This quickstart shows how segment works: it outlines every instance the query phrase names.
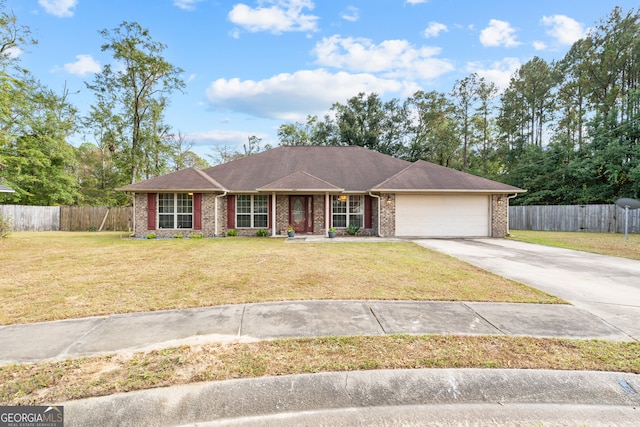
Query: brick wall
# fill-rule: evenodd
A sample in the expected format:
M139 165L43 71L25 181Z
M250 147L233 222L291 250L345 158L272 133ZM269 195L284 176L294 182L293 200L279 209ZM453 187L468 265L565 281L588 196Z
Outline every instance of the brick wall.
M172 237L179 233L186 236L192 233L201 233L206 237L216 237L215 214L215 194L203 194L202 203L202 230L147 230L147 193L135 194L135 223L134 236L139 237L145 237L151 233L155 233L157 237ZM380 199L372 197L372 228L360 230L359 236L376 236L378 224L380 224L380 235L384 237L390 237L395 235L395 218L396 202L394 194L383 194ZM491 195L491 237L503 238L508 234L508 199L506 195ZM289 221L289 195L277 195L276 200L276 209L275 226L277 235L286 235L286 231ZM314 235L324 235L328 231L325 222L325 195L315 195L313 199L314 213ZM218 202L218 235L224 235L228 232L227 225L227 197L219 197ZM255 236L257 229L237 229L239 235ZM378 203L380 203L380 221L378 222ZM345 230L338 230L339 235L347 234ZM268 229L270 236L272 229Z
M508 204L509 206L507 195L491 195L491 237L504 238L508 233Z
M136 193L135 195L134 208L135 206L134 219L134 237L146 237L149 233L147 226L147 209L148 195L145 193Z
M381 205L380 232L381 236L386 237L390 237L395 236L395 219L396 203L395 194L383 194L380 201Z
M287 231L286 230L289 224L289 219L288 215L289 209L289 197L285 195L276 195L276 219L275 223L277 235L286 235Z
M202 233L206 237L215 237L215 194L204 193L202 196L202 230L197 230L193 232L197 233Z

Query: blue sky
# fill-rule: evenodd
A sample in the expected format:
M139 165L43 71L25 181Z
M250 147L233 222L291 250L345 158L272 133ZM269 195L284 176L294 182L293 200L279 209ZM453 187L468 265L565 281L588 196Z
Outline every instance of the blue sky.
M93 99L83 82L90 82L103 65L113 63L110 54L99 51L103 40L97 31L116 28L122 21L135 21L149 29L152 38L167 45L164 58L184 71L186 94L174 93L165 121L186 136L200 155L212 154L211 145L241 146L253 135L261 138L263 144L277 145L277 129L282 123L303 122L308 114L323 116L334 102L343 102L360 92L376 92L384 99L408 97L417 90L450 92L455 82L475 72L503 88L520 65L537 55L549 61L561 59L574 41L583 36L617 5L628 11L637 6L636 2L625 0L493 0L489 1L467 0L242 0L6 0L6 6L12 9L20 23L29 26L39 44L20 54L21 63L49 88L61 93L65 85L73 94L69 99L85 114Z

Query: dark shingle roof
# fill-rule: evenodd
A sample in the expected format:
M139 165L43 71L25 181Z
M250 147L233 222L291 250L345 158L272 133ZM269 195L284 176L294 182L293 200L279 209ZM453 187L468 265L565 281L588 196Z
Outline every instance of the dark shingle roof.
M129 185L116 189L120 191L141 192L172 191L196 191L201 192L224 191L224 188L212 178L201 171L194 168L189 168Z
M512 186L487 179L420 160L419 160L373 188L374 191L388 191L392 192L413 191L459 191L512 193L523 192L523 190Z
M331 184L346 191L365 192L383 180L407 167L411 163L357 146L339 147L325 147L321 146L303 147L284 146L276 148L203 170L230 191L254 191L300 171Z
M344 190L328 182L302 171L297 172L267 185L257 189L261 191L342 191Z
M218 191L241 192L272 191L315 191L363 193L369 191L397 192L408 191L420 192L439 191L457 191L515 193L525 191L515 187L423 161L412 163L357 146L335 147L312 146L298 147L285 146L252 155L201 171L190 168L120 188L117 190L136 192L186 191L195 192L213 192Z

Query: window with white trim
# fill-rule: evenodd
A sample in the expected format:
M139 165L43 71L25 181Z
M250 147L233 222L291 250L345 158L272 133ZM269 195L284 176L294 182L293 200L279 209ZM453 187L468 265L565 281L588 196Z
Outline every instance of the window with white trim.
M158 196L158 229L189 229L193 228L193 195L186 193L160 193Z
M345 228L351 225L357 226L362 228L364 225L364 196L360 195L334 195L332 202L332 226L338 228Z
M236 228L268 228L268 195L236 195Z

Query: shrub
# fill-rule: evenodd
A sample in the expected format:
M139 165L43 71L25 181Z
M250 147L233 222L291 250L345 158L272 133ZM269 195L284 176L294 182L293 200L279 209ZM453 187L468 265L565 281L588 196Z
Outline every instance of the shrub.
M256 231L256 236L261 237L265 237L269 235L268 230L264 229L261 229Z
M191 233L189 237L195 239L200 239L204 238L204 235L201 233Z
M233 229L229 230L228 229L227 236L233 237L237 236L237 230Z
M13 229L11 222L9 219L0 214L0 238L4 238L8 236Z
M146 238L149 239L155 239L156 237L156 233L151 233L147 235Z
M349 225L347 228L347 233L354 236L358 234L360 230L360 227L353 224L349 224Z

